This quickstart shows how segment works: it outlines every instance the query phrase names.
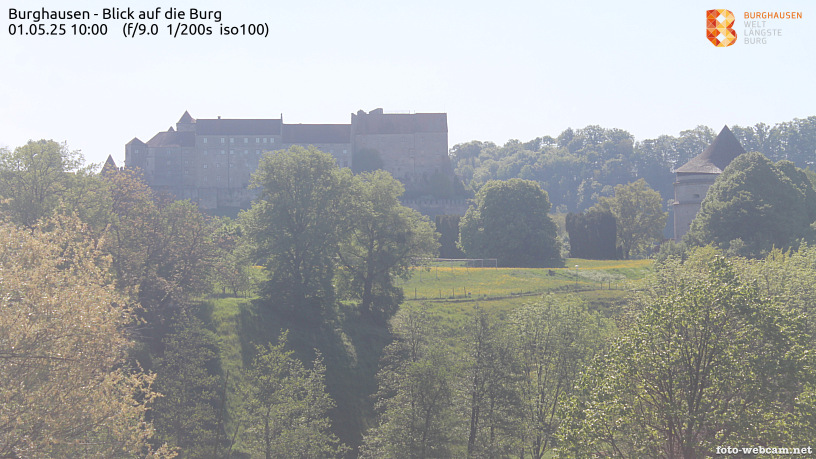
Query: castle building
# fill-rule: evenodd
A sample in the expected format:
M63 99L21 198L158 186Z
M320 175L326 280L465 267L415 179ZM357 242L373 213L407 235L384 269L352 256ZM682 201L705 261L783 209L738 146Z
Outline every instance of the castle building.
M351 116L351 124L284 124L282 119L195 119L186 110L173 129L157 133L147 143L135 138L125 145L125 168L140 168L148 185L156 191L170 193L178 199L189 199L206 210L247 208L257 192L249 188L250 175L255 171L263 152L286 149L293 145L312 146L332 155L340 167L352 167L357 153L365 150L378 156L382 167L403 183L407 191L418 195L428 188L431 177L440 174L452 180L454 176L448 153L447 115L443 113L386 113L380 108L367 113L361 110Z
M676 180L674 184L675 198L673 205L674 215L674 240L679 242L685 234L689 231L691 223L701 208L701 204L709 188L731 161L741 154L746 152L728 127L724 126L720 133L704 152L693 158L675 171L676 175Z

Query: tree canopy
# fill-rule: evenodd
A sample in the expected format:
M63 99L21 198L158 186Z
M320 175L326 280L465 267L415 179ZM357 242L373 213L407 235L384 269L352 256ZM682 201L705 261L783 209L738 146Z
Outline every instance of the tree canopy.
M698 213L685 239L692 244L703 245L712 243L723 249L731 248L745 255L757 256L769 252L773 247L784 248L794 246L800 239L812 239L814 232L810 225L816 220L816 193L806 174L786 160L774 164L760 153L753 152L741 155L732 161L709 189Z
M332 284L335 265L333 259L337 252L337 246L348 225L344 204L350 188L351 174L338 169L332 157L312 147L293 146L289 149L263 155L257 171L252 175L252 185L260 188L260 196L251 209L242 215L244 224L257 249L256 256L272 274L267 290L275 292L280 307L305 317L319 317L323 305L332 302L334 290Z
M659 193L651 189L643 178L632 183L615 186L613 197L601 197L596 207L602 211L611 212L615 219L617 232L617 239L624 259L647 256L653 247L660 243L668 215L663 209L662 202Z
M361 312L365 314L376 314L385 319L395 312L402 299L402 289L394 285L395 278L403 278L410 275L409 268L416 258L434 257L438 249L435 232L428 219L417 212L400 204L399 197L404 191L403 186L386 171L376 171L355 176L347 196L350 221L347 231L341 236L338 251L338 257L343 269L341 276L344 292L347 296L359 299Z
M740 278L738 266L711 249L696 251L684 264L674 258L660 266L639 300L639 313L607 353L593 362L586 371L567 415L569 419L563 433L565 456L584 457L612 452L619 457L695 457L714 456L718 446L740 446L748 444L790 444L801 437L797 427L809 416L810 406L799 401L813 396L809 388L814 382L807 345L809 337L794 311L788 310L779 300L760 291L757 282L748 276Z
M535 182L518 179L504 181L490 181L477 193L474 204L470 207L460 223L460 245L469 258L497 258L499 266L513 266L532 267L558 263L560 259L560 243L557 239L557 226L548 214L551 207L547 193Z
M153 425L146 420L147 409L158 395L150 388L153 377L128 365L126 352L133 346L126 327L134 318L124 299L108 281L108 258L86 237L89 229L75 219L63 218L50 222L46 232L39 227L31 231L18 229L6 223L0 223L0 379L0 457L106 457L152 454L149 442L153 434Z
M91 167L84 165L82 155L77 151L69 150L65 144L60 144L52 140L31 141L11 151L0 149L0 209L4 209L15 222L31 228L41 218L49 216L58 207L61 199L67 199L73 190L75 199L80 197L78 182L89 177ZM9 200L4 203L2 198Z

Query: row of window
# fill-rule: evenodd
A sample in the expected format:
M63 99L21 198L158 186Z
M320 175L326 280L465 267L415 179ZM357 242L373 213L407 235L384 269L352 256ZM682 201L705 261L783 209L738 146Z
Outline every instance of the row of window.
M255 143L259 144L263 143L264 144L270 143L271 144L275 143L275 137L255 137ZM250 143L250 137L243 137L243 143L246 144ZM220 137L220 143L225 145L227 137ZM229 143L232 144L236 143L235 141L236 137L229 137ZM203 137L202 142L206 144L210 142L208 137Z

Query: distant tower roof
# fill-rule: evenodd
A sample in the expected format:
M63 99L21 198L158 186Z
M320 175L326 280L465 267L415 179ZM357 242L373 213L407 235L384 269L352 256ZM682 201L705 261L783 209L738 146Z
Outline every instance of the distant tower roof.
M103 166L101 171L102 175L105 175L110 174L115 172L119 169L116 165L116 164L111 155L109 155Z
M126 144L126 146L129 145L133 144L136 145L144 145L146 144L136 137L134 137L131 141Z
M188 111L185 111L181 118L179 119L178 123L192 123L195 121Z
M695 157L675 171L676 173L697 174L720 174L732 160L745 152L742 146L727 126L724 126L720 133L704 152Z

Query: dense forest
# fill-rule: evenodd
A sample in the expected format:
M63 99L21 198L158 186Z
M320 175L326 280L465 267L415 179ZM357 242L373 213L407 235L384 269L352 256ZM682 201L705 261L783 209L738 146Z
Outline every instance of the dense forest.
M638 143L625 131L592 126L526 142L456 144L450 152L455 168L474 193L473 204L464 217L439 219L447 229L440 236L429 219L400 204L403 186L383 170L354 174L317 149L297 147L264 155L252 181L261 196L235 219L207 216L193 204L157 194L143 183L138 170L91 166L65 145L41 139L0 154L0 457L267 457L468 458L619 457L693 458L712 455L722 447L795 447L816 439L816 192L811 167L816 149L816 117L771 126L731 127L747 151L718 178L684 242L655 248L666 221L665 203L672 195L673 169L704 150L715 134L705 127ZM432 276L429 262L446 242L470 258L499 258L493 273L525 277L535 269L553 278L581 273L579 266L566 267L553 211L575 213L565 223L580 235L587 258L639 258L654 254L648 265L622 264L620 269L647 266L624 290L584 292L578 281L523 300L484 296L444 302L409 301L402 284L416 275Z
M630 183L642 178L662 196L664 203L673 199L674 170L704 151L716 136L716 132L705 125L683 131L677 136L663 135L657 138L637 141L627 131L596 126L588 126L581 129L567 129L556 137L545 136L526 141L510 140L501 147L491 142L474 141L455 145L450 150L455 171L467 185L477 190L487 181L519 178L537 181L548 193L555 212L563 213L583 211L590 207L602 196L610 196L615 185ZM772 161L789 160L802 169L812 166L816 160L816 116L768 126L762 122L751 127L729 126L731 130L747 152L760 152Z

